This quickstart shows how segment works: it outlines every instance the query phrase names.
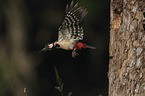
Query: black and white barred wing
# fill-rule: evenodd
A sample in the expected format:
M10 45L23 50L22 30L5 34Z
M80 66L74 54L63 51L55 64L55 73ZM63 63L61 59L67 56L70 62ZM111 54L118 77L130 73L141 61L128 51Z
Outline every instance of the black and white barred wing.
M73 6L73 0L70 5L70 6L67 5L66 7L66 11L63 22L62 23L58 30L59 31L58 38L59 41L65 40L69 40L73 39L78 40L82 40L83 38L83 33L84 35L83 30L83 25L82 27L84 18L85 17L87 13L86 9L85 9L82 7L78 7L78 2L77 4Z

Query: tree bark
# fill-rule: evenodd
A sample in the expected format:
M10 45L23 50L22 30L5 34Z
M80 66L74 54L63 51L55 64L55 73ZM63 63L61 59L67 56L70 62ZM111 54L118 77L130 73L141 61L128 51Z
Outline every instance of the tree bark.
M109 71L108 75L109 81L109 96L145 96L145 47L145 31L143 27L143 11L145 7L145 2L142 1L144 0L111 0L111 4L110 8L111 12L111 18L110 23L111 25L110 36L109 53L112 58L110 58L109 63Z

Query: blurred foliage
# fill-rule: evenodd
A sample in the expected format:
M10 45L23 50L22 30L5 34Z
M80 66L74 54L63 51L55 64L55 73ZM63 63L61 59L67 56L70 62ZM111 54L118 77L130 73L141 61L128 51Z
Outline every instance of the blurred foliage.
M107 77L108 63L108 54L109 30L109 0L74 0L75 3L79 1L79 6L83 6L88 9L88 14L84 22L84 31L85 35L83 40L90 45L95 46L98 50L85 50L79 51L79 55L75 59L71 57L71 51L66 51L61 49L57 50L50 51L43 54L39 54L39 50L47 43L52 42L56 40L58 35L57 30L63 19L64 12L66 4L70 4L71 0L0 0L0 63L0 96L25 96L24 91L26 87L28 96L60 96L59 92L53 87L57 85L54 68L54 63L56 66L59 74L64 84L64 95L71 91L73 96L97 96L101 94L104 96L107 96L108 92L108 81Z

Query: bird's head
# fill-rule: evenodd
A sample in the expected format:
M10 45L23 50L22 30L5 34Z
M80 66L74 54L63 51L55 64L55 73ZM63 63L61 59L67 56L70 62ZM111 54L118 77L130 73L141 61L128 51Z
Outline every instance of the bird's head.
M44 52L48 50L56 49L59 45L54 42L55 43L50 43L46 44L42 50L40 50L40 54L42 52Z
M54 43L52 43L48 44L50 43L46 44L42 50L40 50L40 54L42 52L44 52L48 50L52 50L53 46L54 48Z

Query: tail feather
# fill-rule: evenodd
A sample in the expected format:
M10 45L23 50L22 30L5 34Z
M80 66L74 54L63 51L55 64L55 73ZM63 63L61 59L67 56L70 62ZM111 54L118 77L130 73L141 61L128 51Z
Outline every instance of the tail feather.
M88 45L85 44L85 47L92 49L97 49L95 47Z

